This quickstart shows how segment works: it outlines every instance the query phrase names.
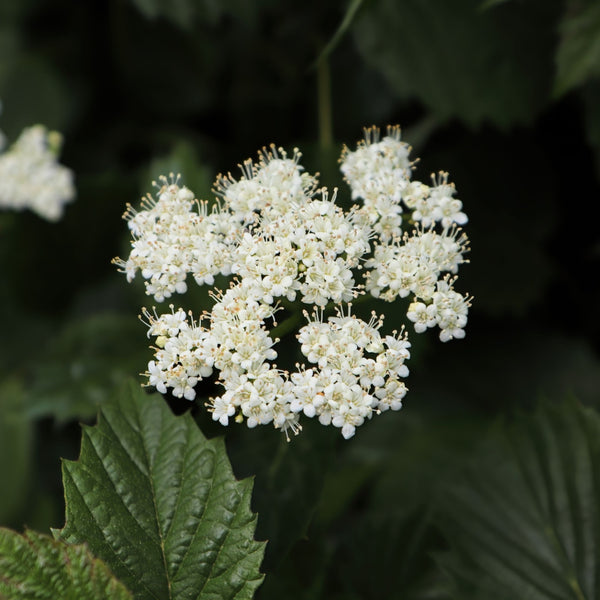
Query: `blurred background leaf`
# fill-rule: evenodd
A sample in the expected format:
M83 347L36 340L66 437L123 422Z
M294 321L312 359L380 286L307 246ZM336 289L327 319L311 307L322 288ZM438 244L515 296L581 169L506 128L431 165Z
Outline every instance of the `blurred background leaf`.
M253 508L260 515L257 528L257 538L268 540L263 567L267 570L275 570L287 556L296 543L305 536L317 506L334 454L339 432L309 421L300 436L294 438L288 443L280 432L267 428L260 432L239 427L239 431L228 439L228 451L237 478L255 475L255 490L253 496Z
M31 374L31 382L28 393L27 412L30 417L42 417L51 416L60 421L94 417L103 402L114 395L116 389L125 381L145 370L148 360L148 350L144 334L145 327L130 315L104 314L99 313L88 317L76 318L69 321L68 326L51 339Z
M600 76L600 6L597 2L589 1L569 0L566 4L565 14L560 23L560 31L561 37L556 56L556 79L554 87L554 92L557 97L561 95L591 78Z
M542 406L535 415L518 417L514 423L500 428L474 456L469 469L451 485L442 505L439 522L452 548L452 553L440 556L440 562L451 575L455 585L455 599L481 598L506 599L520 597L535 599L568 599L596 598L600 561L596 555L600 540L600 489L598 485L600 470L600 417L596 411L584 408L574 400L551 406Z
M404 99L417 98L442 119L459 118L468 125L475 126L487 121L505 129L516 123L529 123L546 106L552 74L551 62L547 59L552 56L551 24L556 18L555 3L542 1L517 3L498 7L493 11L478 11L473 0L411 0L403 2L381 0L372 4L371 10L364 12L355 29L355 37L359 50L371 67L380 71L389 81L398 97ZM537 24L535 28L530 27L533 18Z

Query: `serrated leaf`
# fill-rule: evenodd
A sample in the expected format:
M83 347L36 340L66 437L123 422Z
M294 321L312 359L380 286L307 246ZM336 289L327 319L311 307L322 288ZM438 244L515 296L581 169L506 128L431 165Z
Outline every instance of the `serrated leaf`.
M49 536L30 531L22 535L8 529L0 528L0 598L14 600L34 598L38 600L125 600L133 598L131 594L112 574L109 569L101 560L94 558L84 545L69 545L53 539Z
M600 543L600 414L573 401L543 407L531 416L522 416L512 425L495 432L472 466L448 491L444 498L440 523L453 549L451 554L441 557L440 562L454 578L457 598L509 600L524 598L531 600L579 600L597 598L600 592L600 558L597 553Z
M398 97L404 99L418 99L441 120L459 118L472 127L488 121L505 128L513 124L531 122L547 103L553 75L551 59L554 41L552 34L556 9L553 3L539 0L482 12L474 0L458 0L451 2L444 0L379 0L363 11L353 27L358 49L369 65L387 79Z
M222 439L206 440L189 414L175 418L160 395L148 395L132 382L111 403L104 406L96 427L84 427L80 459L62 463L66 502L66 525L55 534L69 543L86 542L94 553L103 559L133 592L136 599L250 599L262 580L259 569L265 546L253 539L257 516L249 510L252 480L235 481Z
M560 25L560 41L556 55L556 76L554 88L554 95L558 97L592 77L600 76L600 5L596 2L591 3L569 2L567 12Z

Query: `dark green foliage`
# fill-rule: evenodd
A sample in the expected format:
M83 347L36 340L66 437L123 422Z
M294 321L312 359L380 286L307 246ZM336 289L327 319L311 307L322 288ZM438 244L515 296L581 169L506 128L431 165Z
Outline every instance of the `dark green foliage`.
M518 597L543 600L598 598L600 526L600 415L572 400L556 405L544 406L531 416L522 416L492 434L467 471L449 489L441 510L439 522L452 548L452 552L440 558L440 562L453 578L456 598L485 598L507 600Z
M258 538L268 540L264 565L266 569L274 569L283 561L296 543L305 536L319 500L323 487L329 476L329 468L334 458L336 445L340 444L339 431L323 427L316 422L308 422L299 436L288 443L281 433L265 427L263 431L247 430L239 433L228 446L232 462L237 472L244 475L256 474L255 490L253 497L253 508L260 514L257 531Z
M384 74L399 97L404 98L416 97L441 119L458 118L473 127L487 120L504 129L516 123L529 123L546 105L552 80L551 64L545 60L551 54L553 41L550 27L555 13L552 3L541 1L520 3L490 11L477 11L474 0L410 0L402 2L383 0L373 3L371 10L365 11L355 30L355 38L361 52L369 63ZM533 18L538 26L533 30L530 25Z
M147 349L144 333L145 327L135 318L112 314L98 314L85 318L73 318L64 330L51 340L33 370L27 410L32 417L51 415L62 421L76 418L93 417L100 406L114 394L119 384L145 370L147 362Z

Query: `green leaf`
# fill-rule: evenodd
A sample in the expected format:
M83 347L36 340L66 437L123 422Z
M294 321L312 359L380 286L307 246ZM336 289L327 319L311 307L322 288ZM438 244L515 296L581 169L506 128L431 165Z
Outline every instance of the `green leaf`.
M84 545L69 545L33 531L28 531L23 535L5 528L0 528L0 598L14 600L34 598L40 600L122 600L131 599L132 595L112 574L107 566L100 560L94 558Z
M22 386L17 379L9 379L0 384L0 479L3 483L3 488L0 494L0 523L8 523L13 521L22 505L28 490L31 464L32 423L25 412Z
M109 565L117 576L133 591L136 599L250 599L262 580L259 568L265 545L253 540L256 518L249 506L252 489L252 480L235 481L222 439L206 440L189 414L178 418L173 415L160 395L148 395L132 382L119 393L115 401L103 407L96 427L84 427L79 461L62 463L66 503L66 525L55 535L70 543L86 542L92 551Z
M531 600L579 600L597 598L600 593L600 513L600 414L571 400L557 405L542 406L533 416L520 416L514 424L502 427L492 433L485 447L479 451L473 465L460 477L443 498L440 523L454 552L439 559L453 577L458 598L509 600L520 598Z
M560 96L589 79L600 75L600 4L596 2L576 2L570 1L567 7L567 11L560 25L560 41L556 55L556 76L554 88L554 93L556 97Z
M552 58L554 47L553 31L556 9L554 3L540 0L502 6L493 11L481 11L474 0L403 0L379 0L363 11L353 27L358 48L367 63L387 79L398 98L409 100L416 97L441 120L457 118L474 127L488 121L504 129L515 123L529 123L547 104L553 76Z
M97 413L98 407L108 400L116 388L134 374L139 373L145 369L149 355L146 338L143 334L143 327L135 317L108 313L70 319L59 333L49 341L45 350L37 359L33 369L27 400L29 416L37 418L50 415L59 420L92 417Z
M385 600L414 600L426 598L430 600L445 598L442 577L431 557L431 551L439 547L439 534L430 526L431 514L426 510L420 510L408 515L398 515L375 510L341 533L335 559L338 566L334 588L345 590L344 598L356 600L380 597L381 590L387 590Z

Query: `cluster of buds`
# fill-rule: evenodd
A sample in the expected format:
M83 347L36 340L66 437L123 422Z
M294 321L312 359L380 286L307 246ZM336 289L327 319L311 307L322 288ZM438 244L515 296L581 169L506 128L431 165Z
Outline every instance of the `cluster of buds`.
M414 163L409 161L410 146L401 140L399 127L391 127L381 141L377 128L369 128L354 152L344 147L340 167L357 203L347 212L335 203L336 194L319 187L316 177L303 171L298 149L291 155L273 146L241 164L241 177L219 176L215 185L216 203L198 202L191 191L179 183L179 177L162 178L157 196L146 196L139 211L129 206L125 214L132 236L132 251L126 260L114 259L130 281L140 272L148 292L158 303L185 290L192 279L199 285L214 285L216 275L229 276L229 289L212 291L213 307L197 317L171 304L168 313L143 310L143 318L154 341L155 356L148 366L148 383L161 392L194 400L200 380L215 376L224 393L207 400L208 409L223 426L234 420L252 426L271 423L286 433L301 431L301 415L338 427L345 438L353 437L356 428L377 413L400 409L407 390L403 380L408 374L409 343L404 329L383 335L384 317L373 313L368 322L352 313L352 305L372 296L392 302L399 296L412 298L407 314L417 333L438 326L441 341L463 337L471 298L454 291L455 276L469 246L460 226L468 220L445 172L433 177L431 186L411 179ZM290 370L276 366L278 344L296 334L298 363Z

